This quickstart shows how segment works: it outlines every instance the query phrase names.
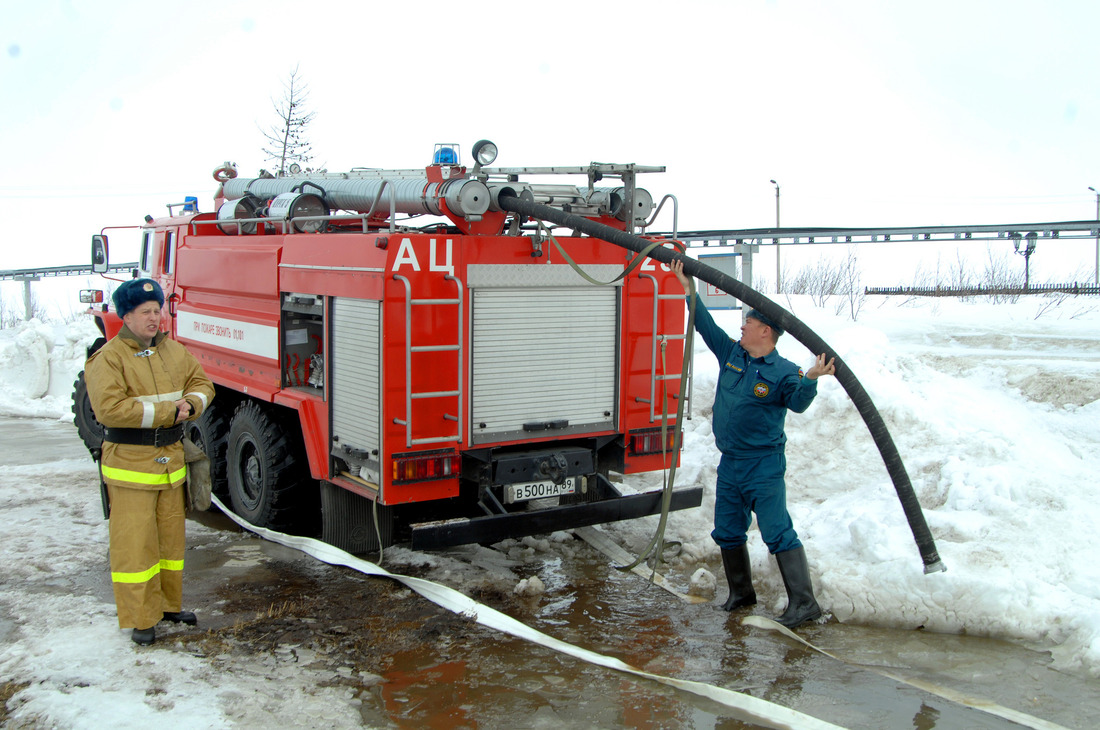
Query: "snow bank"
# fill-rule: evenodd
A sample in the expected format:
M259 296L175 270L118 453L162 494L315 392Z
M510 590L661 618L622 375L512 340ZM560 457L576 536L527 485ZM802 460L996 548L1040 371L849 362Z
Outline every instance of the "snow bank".
M65 419L72 420L72 387L77 375L83 368L87 348L101 335L89 317L83 317L67 325L49 325L34 319L22 322L16 328L0 331L0 413L11 416Z
M787 305L839 353L872 397L896 444L948 572L927 575L889 475L862 419L835 378L822 380L817 400L805 414L788 414L788 499L794 522L807 550L821 604L842 622L955 632L1011 639L1051 651L1059 668L1100 676L1100 568L1089 556L1100 555L1100 507L1093 495L1100 457L1100 307L1074 299L1036 319L1040 304L1030 298L1009 306L934 300L906 303L873 301L856 324L814 308L804 299ZM702 509L672 515L666 537L685 543L680 559L687 573L705 562L719 571L719 552L710 537L717 461L709 418L718 369L714 356L697 339L692 420L685 422L685 448L677 483L707 486ZM777 568L755 529L750 534L750 550L758 592L771 610L781 611L786 602ZM655 522L648 520L610 528L638 550L651 535ZM813 355L786 336L779 343L780 353L806 367ZM740 323L739 312L715 312L715 319L733 334Z

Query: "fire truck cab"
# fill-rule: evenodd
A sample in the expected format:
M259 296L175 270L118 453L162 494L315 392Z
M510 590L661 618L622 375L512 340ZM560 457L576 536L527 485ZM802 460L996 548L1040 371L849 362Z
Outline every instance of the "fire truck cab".
M401 540L418 549L509 538L659 513L663 491L630 493L621 476L669 468L672 462L678 400L687 392L683 362L684 305L681 288L666 266L600 240L506 213L495 204L502 190L571 211L629 233L645 225L654 203L635 176L664 169L595 163L577 168L489 168L496 148L479 142L471 169L459 164L459 145L438 145L431 164L417 169L302 173L241 179L230 162L218 167L214 212L198 212L195 200L141 226L140 275L158 279L166 294L163 329L193 352L218 389L213 404L186 432L211 458L215 493L252 524L319 537L350 552L366 552ZM80 378L73 398L77 424L89 448L98 448L96 426ZM671 510L699 506L702 488L672 490ZM122 326L106 303L92 309L106 339ZM93 236L93 266L103 272L108 264L107 236ZM562 184L562 176L581 176L584 185ZM553 177L554 183L522 182L525 177ZM607 177L619 181L613 188L595 185Z

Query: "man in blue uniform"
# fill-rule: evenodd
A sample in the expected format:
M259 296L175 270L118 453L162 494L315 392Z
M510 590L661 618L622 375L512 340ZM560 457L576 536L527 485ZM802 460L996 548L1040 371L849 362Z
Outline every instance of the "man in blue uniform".
M817 394L817 378L822 375L835 375L835 362L821 354L805 375L796 365L778 355L774 347L784 330L756 309L750 310L741 329L741 341L734 341L714 321L702 302L695 302L695 327L721 365L713 410L713 432L721 457L717 472L714 540L720 546L730 594L723 607L727 611L756 604L746 536L754 511L763 540L777 560L788 596L787 610L776 620L789 628L820 617L821 611L814 596L805 553L788 512L785 499L785 411L805 412ZM669 265L687 294L691 287L680 259Z

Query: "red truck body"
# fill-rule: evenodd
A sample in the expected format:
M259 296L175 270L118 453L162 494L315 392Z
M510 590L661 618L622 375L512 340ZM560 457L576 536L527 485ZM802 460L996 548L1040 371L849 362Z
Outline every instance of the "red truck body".
M325 203L314 217L273 216L274 200L257 198L244 210L219 187L216 213L188 213L150 221L143 227L139 274L159 280L166 297L163 328L195 355L219 390L213 406L188 431L213 459L214 488L243 517L263 526L320 534L326 541L356 552L407 539L417 548L501 539L659 512L661 492L623 495L619 476L666 469L677 456L671 449L683 368L684 308L681 288L666 266L648 258L624 276L630 253L596 238L559 234L491 209L458 215L440 194L441 222L415 228L398 225L391 211L333 214L323 175L297 191ZM429 166L420 184L479 181L464 168ZM702 493L696 489L675 492L672 509L698 506ZM106 337L115 335L121 321L105 306L97 311ZM635 225L605 212L591 216L621 229Z

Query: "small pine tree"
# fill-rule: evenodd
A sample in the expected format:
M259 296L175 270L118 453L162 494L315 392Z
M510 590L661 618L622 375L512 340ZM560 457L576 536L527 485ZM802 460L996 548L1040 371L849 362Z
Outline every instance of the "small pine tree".
M299 163L304 169L312 158L311 145L306 136L306 128L315 116L315 112L307 111L308 88L300 77L296 66L284 86L284 96L280 103L271 99L279 121L262 132L267 142L263 149L267 159L276 162L276 176L285 176L291 163Z

